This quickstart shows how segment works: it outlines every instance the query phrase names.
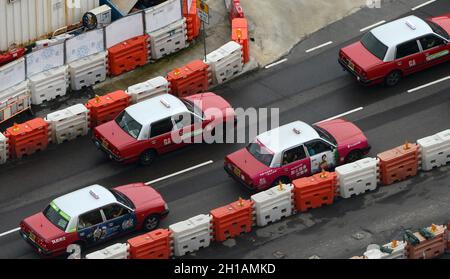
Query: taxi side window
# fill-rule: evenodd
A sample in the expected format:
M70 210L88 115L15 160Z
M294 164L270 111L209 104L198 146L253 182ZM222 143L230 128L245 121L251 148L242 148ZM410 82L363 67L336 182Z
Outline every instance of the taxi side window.
M423 50L427 50L437 46L444 45L445 43L446 42L442 39L434 35L429 35L424 37L419 40L422 46Z
M175 124L176 128L179 129L192 125L194 123L194 119L193 115L189 114L178 114L180 115L176 115L173 117Z
M331 151L333 150L332 146L322 141L318 140L310 142L306 144L305 144L307 149L310 156L313 156L324 152Z
M398 59L411 55L418 53L420 50L418 45L417 40L413 40L399 45L397 47L396 59Z
M115 219L116 218L129 214L130 212L128 209L118 204L111 204L107 206L106 206L102 209L104 213L107 220Z
M172 131L173 125L173 123L170 117L153 123L152 124L150 128L151 129L150 138L156 137Z
M103 221L102 214L101 216L100 210L96 210L89 212L79 216L78 225L77 227L78 229L79 230L91 227L92 226L102 223Z
M283 153L283 165L286 165L306 158L306 154L303 145L296 147L288 150Z

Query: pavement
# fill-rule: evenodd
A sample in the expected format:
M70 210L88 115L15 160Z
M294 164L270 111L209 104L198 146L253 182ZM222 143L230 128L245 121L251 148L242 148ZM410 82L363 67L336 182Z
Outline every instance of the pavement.
M280 125L299 119L312 123L361 107L363 108L346 116L364 131L373 147L369 156L402 144L450 128L450 80L444 81L411 93L406 91L450 75L448 63L406 78L396 87L390 88L379 86L366 88L356 83L354 79L340 68L336 60L339 48L361 37L360 29L382 20L389 20L412 13L422 16L431 16L450 12L447 1L439 0L411 13L411 9L423 1L384 1L379 9L365 8L314 33L297 45L285 57L287 61L276 66L250 73L215 90L235 107L280 108ZM134 182L147 182L211 160L212 164L152 184L168 202L171 212L160 226L165 227L236 200L240 197L249 198L251 194L226 175L222 168L224 156L240 148L244 144L193 145L159 158L152 166L122 165L111 162L96 150L88 136L59 146L53 145L47 150L0 167L0 258L38 258L33 250L22 240L17 232L2 234L17 227L20 220L43 209L54 197L96 183L111 187ZM250 233L223 244L216 243L185 258L308 258L312 256L323 258L346 258L362 254L370 243L382 244L400 238L402 229L423 227L432 223L440 224L450 220L450 165L393 185L379 188L373 192L346 200L338 199L335 204L290 217L264 228L256 228ZM329 41L333 43L310 52L305 51ZM89 253L106 246L102 245L85 251ZM128 237L115 240L125 242Z

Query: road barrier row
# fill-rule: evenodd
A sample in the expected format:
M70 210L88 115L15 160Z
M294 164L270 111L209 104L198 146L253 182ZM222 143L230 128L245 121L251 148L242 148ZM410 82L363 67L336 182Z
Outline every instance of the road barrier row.
M119 90L103 96L97 96L87 102L86 107L90 113L90 128L92 128L109 121L114 119L120 112L130 105L131 97L125 91Z
M166 78L159 76L160 77L153 78L147 81L137 84L130 86L126 91L127 94L131 96L131 102L134 104L148 99L154 96L162 94L166 94L170 93L170 85Z
M16 85L5 90L1 93L3 97L0 103L0 123L8 119L21 112L30 108L31 106L31 93L29 85L29 81L28 79Z
M207 91L211 82L211 77L210 66L201 60L193 60L185 65L172 71L168 73L166 78L170 84L172 94L181 97L189 96L190 95Z
M406 144L378 154L377 158L364 158L355 162L337 167L334 172L324 171L309 177L296 179L290 184L282 184L251 196L249 200L242 199L224 206L211 210L207 216L203 214L169 226L169 232L162 235L165 245L158 250L154 239L145 234L129 241L130 249L130 258L155 258L156 251L165 258L179 257L209 246L211 241L222 242L251 231L253 226L263 227L299 212L303 212L326 205L331 205L336 197L346 199L370 191L375 190L378 185L391 185L393 177L398 181L407 178L410 172L407 167L413 168L424 162L420 160L422 151L427 152L428 160L432 161L442 157L448 151L450 130L446 130L433 136L417 140L418 144ZM433 225L428 228L421 229L417 234L406 230L403 241L396 240L384 245L370 245L364 255L352 258L377 259L434 258L443 254L446 250L450 253L450 222L447 227ZM136 239L152 247L132 245Z
M133 70L137 67L146 65L148 60L149 39L149 35L142 35L130 39L113 46L108 49L109 72L111 76L116 76L129 71Z
M237 18L243 18L245 17L243 8L242 7L240 4L240 0L231 0L231 2L229 14L229 17L230 25L232 21Z
M416 142L420 145L421 162L421 166L420 166L423 171L428 171L442 166L450 163L450 129L431 136L420 139Z
M160 59L166 56L179 51L187 47L188 46L187 42L188 40L186 18L181 19L159 30L147 34L150 36L150 42L151 58L155 60Z
M89 127L89 111L83 104L77 104L72 106L65 109L54 112L49 114L45 117L45 121L50 124L52 138L52 142L60 144L66 141L69 141L82 136L87 135Z
M199 17L197 14L196 0L183 0L183 15L186 20L187 36L187 41L190 42L192 41L199 36L201 27L201 22ZM186 2L191 1L190 9L188 11L188 6Z
M64 96L67 92L67 88L69 84L69 74L67 64L59 67L48 70L34 75L29 78L30 84L31 94L31 98L32 104L37 105L41 104L46 101L48 101Z
M249 62L250 60L249 39L248 28L248 24L247 19L243 18L236 18L232 20L232 29L231 40L236 42L240 44L242 46L243 58L243 63L245 64Z
M238 74L243 71L243 64L242 47L240 44L233 41L231 41L226 44L222 46L218 49L208 54L206 58L205 62L210 65L213 76L213 82L216 84L221 84L232 78Z
M5 164L9 156L9 149L8 142L8 138L1 133L0 134L0 164Z

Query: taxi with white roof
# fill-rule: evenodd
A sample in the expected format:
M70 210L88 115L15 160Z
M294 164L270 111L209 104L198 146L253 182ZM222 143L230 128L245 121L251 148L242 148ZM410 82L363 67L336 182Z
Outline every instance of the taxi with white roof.
M395 86L405 76L428 68L450 60L450 15L446 15L427 19L423 19L413 15L398 19L375 28L363 36L361 40L341 49L339 53L339 62L343 68L355 76L362 84L369 85L383 83L387 86Z
M57 256L65 253L68 245L75 244L85 247L104 242L112 238L140 229L150 231L158 227L160 220L165 217L169 212L167 204L156 190L142 183L136 183L109 189L99 185L94 185L78 190L55 199L41 212L24 219L20 224L20 234L39 254L47 256Z
M300 121L290 123L258 135L247 147L226 156L223 168L236 180L250 189L258 191L267 189L280 183L288 183L297 178L308 176L323 170L329 170L340 164L353 162L361 158L369 152L370 148L367 139L361 130L352 123L342 119L336 119L318 123L312 126Z
M145 166L152 163L157 155L163 154L177 149L191 143L201 141L205 129L213 133L217 126L226 127L228 122L235 121L235 113L228 102L221 97L211 92L206 92L181 98L168 94L157 95L149 99L128 107L113 120L96 127L93 132L93 140L96 146L108 154L110 158L120 162L128 163L138 161Z

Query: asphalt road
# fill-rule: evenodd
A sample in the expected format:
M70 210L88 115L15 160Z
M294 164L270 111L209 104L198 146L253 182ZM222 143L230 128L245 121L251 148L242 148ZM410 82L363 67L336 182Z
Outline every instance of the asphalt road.
M363 129L373 147L370 156L404 143L450 128L450 80L407 94L408 90L450 75L449 63L406 78L395 88L374 87L366 88L357 84L353 78L342 70L336 61L339 48L357 39L360 35L359 29L382 20L389 20L411 13L409 9L423 1L387 1L378 9L364 9L315 33L295 47L287 57L287 62L268 69L252 73L215 90L235 107L280 107L280 123L284 124L298 119L312 123L361 107L364 109L345 116ZM224 156L242 147L242 144L194 145L159 158L152 166L122 165L110 162L93 146L88 136L62 145L53 145L45 151L0 167L0 234L17 227L21 219L42 210L54 197L96 183L111 187L134 182L153 180L210 160L215 162L196 170L173 177L153 185L167 200L172 213L160 224L165 227L236 200L240 197L248 198L250 194L226 175L222 168ZM450 166L418 175L410 180L387 187L382 187L373 192L347 200L337 200L335 204L291 217L223 244L216 244L187 257L200 258L305 258L315 255L325 258L343 258L362 254L369 243L385 243L400 236L402 228L414 228L450 220ZM33 250L15 232L0 237L0 258L38 258ZM428 16L450 13L448 1L441 0L413 12L417 15ZM331 40L333 44L309 53L304 51ZM365 238L358 240L351 236L361 231ZM105 247L101 246L87 251L89 252Z

